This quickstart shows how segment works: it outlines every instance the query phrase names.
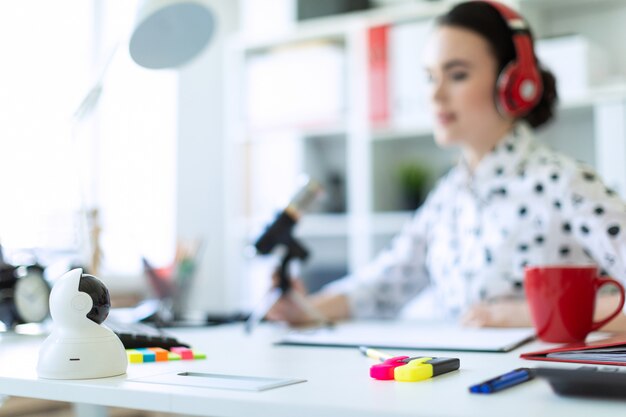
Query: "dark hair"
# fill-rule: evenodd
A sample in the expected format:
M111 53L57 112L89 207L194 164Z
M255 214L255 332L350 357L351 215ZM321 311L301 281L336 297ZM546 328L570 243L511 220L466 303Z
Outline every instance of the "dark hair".
M436 22L438 26L454 26L470 30L480 35L488 41L498 62L498 71L501 72L505 66L516 58L515 47L513 41L513 33L506 21L496 9L487 3L478 1L469 1L455 6L447 13L439 17ZM543 92L539 103L526 115L521 118L528 122L534 129L551 120L554 116L554 109L557 99L556 80L553 74L540 66L537 60L543 83ZM530 35L532 40L532 32Z

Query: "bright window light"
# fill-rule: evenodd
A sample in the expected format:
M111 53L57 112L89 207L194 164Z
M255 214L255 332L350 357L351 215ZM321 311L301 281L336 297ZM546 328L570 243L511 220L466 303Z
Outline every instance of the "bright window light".
M75 212L79 203L76 176L85 167L80 163L72 163L71 132L71 116L88 84L92 59L93 33L92 4L83 0L52 2L41 0L0 2L0 37L5 40L0 48L3 58L3 69L0 73L0 175L3 198L0 207L0 238L4 246L15 248L68 248L76 245Z
M141 255L158 265L171 261L175 244L175 178L177 111L177 80L174 71L152 71L138 67L129 57L127 43L136 8L136 1L111 2L76 0L58 2L31 0L0 3L0 36L8 41L2 43L3 69L0 75L0 174L3 198L0 207L0 242L9 249L33 249L37 252L83 252L86 239L80 213L82 208L97 208L100 214L102 261L101 274L128 276L141 273ZM92 113L79 122L72 121L73 113L102 71L115 43L120 45L104 75L102 95Z

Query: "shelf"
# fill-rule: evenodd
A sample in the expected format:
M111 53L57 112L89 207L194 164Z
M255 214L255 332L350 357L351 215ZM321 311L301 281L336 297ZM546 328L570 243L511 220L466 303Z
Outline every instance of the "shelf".
M428 126L424 125L411 128L396 128L392 127L384 128L379 128L371 130L371 140L375 142L382 141L400 140L407 139L420 139L427 140L433 138L433 126ZM582 110L590 110L599 101L607 97L626 97L626 90L620 95L617 91L597 93L590 93L584 96L558 103L557 112L574 112Z
M294 227L294 234L301 238L340 237L346 237L348 224L347 215L340 213L335 214L327 213L306 213ZM259 225L267 224L270 220L261 218L249 219L243 218L237 223L241 225L236 232L243 239L252 242L263 228Z
M523 14L526 7L533 8L546 12L565 7L569 10L573 8L584 7L596 8L602 6L620 5L623 4L623 0L595 0L591 2L588 0L518 0Z
M242 49L251 53L260 52L277 47L311 41L336 41L343 42L353 26L373 26L414 20L434 18L446 12L454 5L464 0L441 0L439 1L409 1L395 5L381 7L339 15L329 16L292 23L294 27L286 29L283 33L268 36L259 40L258 36L249 38L243 33L239 43ZM523 14L528 9L534 9L545 13L555 11L564 7L570 10L577 8L595 8L605 6L622 5L624 0L596 0L592 2L588 0L512 0L514 7L519 6Z
M301 238L346 238L348 235L348 215L344 214L335 214L312 213L304 215L298 224L294 228L295 235ZM414 213L413 211L399 211L395 212L375 213L371 216L372 221L372 234L380 234L385 235L398 233L404 224L411 219ZM250 233L243 230L248 228L242 227L240 231L243 237L251 241L255 236ZM250 225L254 222L250 220L246 222Z
M605 86L593 87L586 94L579 97L568 99L557 104L557 112L564 112L569 113L584 110L590 110L599 103L606 100L626 100L626 84L619 83ZM424 125L411 128L395 128L391 127L374 129L370 132L372 141L383 141L401 139L423 138L426 139L432 138L433 134L433 127Z
M430 138L433 134L433 126L419 126L421 127L409 128L400 128L398 129L391 127L383 129L376 129L371 132L371 139L374 141L380 141L400 139L419 138Z
M626 99L626 83L618 83L604 86L593 87L590 92L591 99L594 104L600 101L611 99Z
M298 136L306 138L327 138L331 139L340 136L345 136L348 130L345 124L335 124L337 125L324 126L313 128L308 128L298 129Z
M348 216L344 214L310 214L304 216L301 221L296 227L296 234L301 237L307 238L342 237L347 237L348 225ZM372 234L395 234L399 232L404 224L412 218L414 212L410 211L397 211L399 212L376 213L372 215Z
M307 238L334 237L346 237L348 229L348 222L346 214L305 214L295 229L295 234L300 237Z
M586 94L576 98L569 99L560 103L559 104L557 110L565 111L578 110L578 109L591 108L601 102L607 100L622 100L626 99L626 84L614 84L604 86L592 87Z
M287 126L272 128L251 130L246 133L244 137L235 141L235 143L244 144L251 144L263 142L268 140L272 140L280 135L288 132L297 138L316 138L331 139L347 135L347 126L343 123L331 123L331 124L312 127L307 127Z
M391 6L372 9L362 12L369 26L385 24L394 24L406 21L434 18L446 12L455 4L462 2L464 0L441 0L437 1L413 1Z
M255 53L282 46L312 41L344 41L353 27L367 27L413 20L433 18L447 11L452 5L462 0L446 0L444 1L419 1L402 3L397 5L376 8L334 16L325 17L294 23L294 27L278 35L271 36L264 39L247 39L244 32L241 42L241 47L249 53Z
M590 109L601 101L615 99L626 99L626 83L592 88L587 94L561 101L557 104L557 111L568 112ZM326 138L330 139L347 135L348 130L345 124L339 123L325 126L307 128L286 126L279 128L257 130L249 132L246 138L238 141L242 143L256 143L260 141L254 137L263 136L263 140L271 139L271 133L290 131L296 136L302 138ZM396 128L392 127L371 129L370 136L372 141L383 141L419 138L428 139L433 137L433 127L428 125L409 128Z
M380 235L385 234L389 235L398 233L402 229L403 225L411 219L414 213L413 211L399 211L395 212L375 213L372 218L372 233Z
M241 48L250 54L261 53L271 49L300 43L311 42L329 41L334 42L343 42L347 35L347 30L350 21L355 20L353 15L346 16L335 16L313 20L308 22L297 23L294 29L288 30L284 33L277 35L273 35L263 39L247 39L245 33L242 36L240 43Z

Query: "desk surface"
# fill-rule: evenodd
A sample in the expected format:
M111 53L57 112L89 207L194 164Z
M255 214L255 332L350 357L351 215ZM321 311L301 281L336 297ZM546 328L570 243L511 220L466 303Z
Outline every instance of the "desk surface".
M203 329L179 329L171 333L207 354L207 360L129 365L127 374L119 377L91 380L62 381L37 379L36 368L38 350L43 338L32 336L0 335L0 394L195 415L225 416L303 416L340 416L344 417L391 416L539 416L565 415L569 417L610 416L623 414L626 403L621 401L559 397L553 393L547 383L539 379L497 394L486 396L468 394L468 386L521 366L537 366L541 363L519 359L519 353L546 347L536 341L509 353L473 353L427 352L435 356L455 356L461 359L461 370L419 383L402 383L390 381L376 381L369 378L368 370L373 361L360 355L356 349L275 346L271 343L286 331L278 326L260 326L252 336L245 335L242 326L232 325ZM304 378L307 382L261 392L250 392L162 385L132 381L134 378L184 371L267 377ZM579 365L554 363L549 366L574 367ZM395 351L403 355L407 351Z

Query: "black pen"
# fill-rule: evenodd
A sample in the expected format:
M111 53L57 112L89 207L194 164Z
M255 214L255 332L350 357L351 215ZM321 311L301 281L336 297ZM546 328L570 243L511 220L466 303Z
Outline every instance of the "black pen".
M529 368L519 368L510 372L469 387L470 393L488 394L497 392L533 379L535 375L534 370Z

